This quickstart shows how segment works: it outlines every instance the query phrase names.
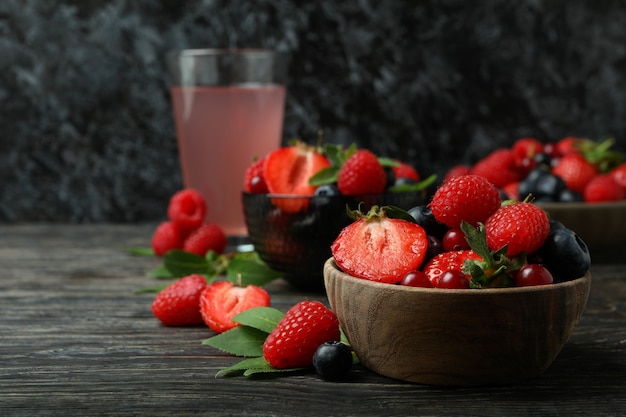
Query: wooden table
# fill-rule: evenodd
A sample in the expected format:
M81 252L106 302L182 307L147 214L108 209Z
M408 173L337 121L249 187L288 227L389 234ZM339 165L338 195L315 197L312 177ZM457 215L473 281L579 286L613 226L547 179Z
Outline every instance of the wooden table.
M444 388L409 384L379 376L357 365L346 382L335 383L320 380L313 372L277 378L215 378L216 371L232 364L237 360L200 343L212 334L206 327L172 328L161 326L151 313L152 294L134 294L134 290L159 284L145 273L159 263L152 258L130 256L126 246L147 246L153 225L0 225L0 416L64 415L147 415L151 416L220 415L259 416L293 415L350 416L375 415L533 416L622 415L626 407L626 261L593 264L594 281L586 312L571 339L544 375L516 386L485 388ZM325 300L325 295L296 292L280 280L269 285L274 307L284 310L304 298Z

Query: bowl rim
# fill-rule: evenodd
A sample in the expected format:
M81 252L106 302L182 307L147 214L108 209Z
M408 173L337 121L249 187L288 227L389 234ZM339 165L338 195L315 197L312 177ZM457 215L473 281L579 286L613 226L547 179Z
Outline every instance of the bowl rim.
M390 192L378 193L372 193L349 195L320 196L309 194L304 195L294 194L268 193L250 193L252 192L242 191L242 195L247 197L258 196L262 196L266 198L299 198L297 199L306 198L310 199L318 197L326 199L331 198L338 199L342 198L344 199L348 198L352 199L356 199L360 197L387 196L392 195L396 196L411 195L421 195L425 193L425 190L417 191Z
M626 210L626 199L621 201L605 202L590 203L582 202L536 202L535 204L540 207L546 211L549 211L553 209L561 210L564 209L590 210L607 209L622 209Z
M591 274L589 270L581 277L571 280L557 283L535 286L515 287L495 288L473 289L448 289L436 288L414 287L396 284L384 283L356 277L342 271L336 263L333 256L325 262L324 269L324 276L326 284L326 269L330 268L339 273L339 278L361 283L362 285L389 291L394 289L401 292L411 293L432 294L447 294L461 296L465 297L469 296L503 294L515 294L563 290L571 287L575 287L591 279Z

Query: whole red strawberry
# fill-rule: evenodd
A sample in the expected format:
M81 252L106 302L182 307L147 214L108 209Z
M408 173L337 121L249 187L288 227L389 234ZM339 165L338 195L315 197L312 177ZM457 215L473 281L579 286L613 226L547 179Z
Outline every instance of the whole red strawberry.
M263 194L269 192L265 179L263 168L265 160L264 158L260 158L253 162L248 168L245 173L244 182L244 190L249 193L256 193Z
M200 310L200 295L207 285L206 280L202 275L195 274L181 278L170 284L158 293L152 304L152 312L162 323L168 326L179 326L199 324L203 322Z
M384 192L387 180L385 171L374 153L365 149L359 149L345 161L339 171L337 181L337 186L342 195L376 194Z
M403 178L407 178L416 182L420 180L419 174L416 169L412 166L406 163L396 160L398 164L397 166L392 166L392 171L396 179Z
M455 177L442 184L434 194L429 206L435 219L451 228L459 228L463 220L475 226L479 222L483 222L500 207L501 201L500 194L497 188L484 177L477 175L466 175Z
M270 305L270 296L268 292L262 288L254 285L249 285L244 287L236 286L229 281L218 281L207 286L202 292L199 305L202 318L205 323L216 333L221 333L231 329L239 325L231 319L238 314L251 308L260 307L266 307Z
M312 366L314 354L318 347L327 341L340 341L340 333L338 320L334 313L319 301L302 301L290 308L266 339L263 345L263 354L266 361L272 366L280 369Z
M562 157L552 171L553 174L563 179L569 189L576 192L583 193L585 187L593 177L599 174L597 167L588 161L580 154L572 152Z
M609 173L624 190L626 191L626 162L624 162L613 168Z
M599 175L590 180L584 189L583 196L585 202L590 203L618 201L624 200L626 197L626 192L616 180L614 176L609 174L602 175Z
M338 266L345 272L354 276L370 280L391 283L399 283L407 273L420 267L425 257L428 247L428 241L426 233L422 227L417 224L406 220L386 217L385 208L374 207L365 215L357 214L357 219L342 230L331 246L331 251Z
M476 163L472 170L472 174L482 176L489 180L496 188L501 188L510 183L520 181L523 176L523 171L520 170L516 162L516 157L513 151L509 149L499 149L494 151Z
M303 196L313 196L317 187L309 183L311 177L324 168L330 166L329 159L314 148L302 143L297 143L296 145L279 148L266 156L263 166L263 174L270 193ZM306 210L310 201L306 198L294 198L292 199L277 199L271 200L275 205L284 211L293 213Z
M496 251L507 245L507 256L510 258L518 255L523 252L527 254L532 254L542 246L550 230L549 220L544 210L534 204L525 202L521 202L513 204L504 205L500 208L489 218L485 224L486 236L487 243L491 251Z
M164 255L169 251L175 249L181 249L183 245L183 237L178 227L172 221L166 221L159 224L153 233L151 241L151 244L154 254L159 257Z
M439 280L446 271L456 271L463 272L463 265L466 260L480 260L482 259L474 250L459 250L440 253L427 262L422 269L434 287L438 287ZM465 274L468 281L471 279L471 275Z
M204 221L207 210L206 202L202 196L198 191L191 189L184 189L174 194L170 199L167 212L169 218L179 229L184 235L201 226Z
M192 232L185 240L183 244L183 250L204 257L209 251L213 251L219 254L223 253L227 245L227 238L224 232L220 227L213 223L205 223L197 229Z

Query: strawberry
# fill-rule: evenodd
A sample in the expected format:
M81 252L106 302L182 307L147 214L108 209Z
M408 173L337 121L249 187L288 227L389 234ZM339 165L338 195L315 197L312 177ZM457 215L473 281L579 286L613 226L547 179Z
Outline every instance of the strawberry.
M178 227L172 221L167 221L159 224L153 233L151 241L151 244L154 254L159 257L164 255L169 251L175 249L181 249L183 245L183 237Z
M624 162L613 168L609 173L624 190L626 191L626 162Z
M341 194L346 195L375 194L384 192L387 180L385 171L374 153L365 149L359 149L346 160L340 169L338 174L337 183L338 188Z
M206 202L200 193L192 189L185 189L175 193L170 199L167 212L169 218L179 229L184 235L201 226L204 221L207 210Z
M525 202L513 203L515 204L504 205L495 212L485 223L486 239L490 250L497 251L507 244L507 256L511 258L518 255L523 252L527 254L532 254L541 247L548 235L550 228L548 216L543 209L531 203Z
M519 138L513 145L512 150L517 164L520 165L524 159L530 158L531 160L536 155L543 152L544 145L538 140L531 137Z
M552 171L553 174L563 179L570 190L581 193L583 192L585 187L590 180L598 174L598 170L595 165L586 160L581 154L571 152L562 157Z
M579 154L578 146L584 139L577 137L567 136L557 141L555 145L556 150L556 154L562 157L566 155L574 153L575 154Z
M443 252L435 256L425 264L422 270L426 275L433 286L437 288L440 277L447 271L458 271L463 272L463 266L466 260L479 260L483 259L473 250L459 250L457 251L453 251ZM465 274L468 281L472 278L470 274Z
M459 228L462 220L474 225L484 221L500 207L501 201L498 189L483 176L475 175L465 175L450 179L439 187L433 196L429 206L435 219L451 228Z
M477 162L472 169L471 173L475 175L479 175L488 179L492 184L498 188L502 187L509 183L520 181L524 175L518 168L516 164L516 157L511 149L502 149L498 149L492 152L484 158Z
M205 277L198 274L194 274L179 279L170 284L158 293L152 304L152 312L162 323L168 326L179 326L199 324L203 322L200 310L200 295L207 285Z
M374 206L366 215L356 212L352 212L356 220L342 230L331 246L331 251L338 266L345 272L354 276L380 282L395 283L400 282L408 272L419 268L423 261L428 247L428 241L426 233L420 225L407 220L388 217L386 213L387 208Z
M519 182L512 182L502 187L502 190L508 199L515 200L519 200L520 198L518 190L519 190Z
M590 180L584 189L583 196L585 202L590 203L617 201L624 200L626 192L611 174L605 174L603 175L599 175Z
M192 232L185 240L183 244L183 250L204 257L210 250L219 254L223 253L227 245L227 238L224 232L220 227L213 223L205 223L197 229Z
M317 187L309 183L310 178L316 173L330 165L329 160L314 148L301 143L280 148L267 155L263 166L263 170L266 184L270 193L304 196L313 196ZM306 211L309 201L305 198L293 198L295 199L271 200L276 206L287 212L295 212Z
M454 166L447 171L443 178L442 182L445 182L452 178L459 177L457 176L467 175L471 174L471 167L467 165L461 164Z
M397 166L392 166L392 171L396 179L403 178L407 178L412 180L418 183L420 179L419 174L416 169L412 166L406 163L396 160Z
M319 301L301 301L289 309L266 339L263 345L263 354L266 361L272 366L280 369L312 366L315 352L319 346L328 341L340 341L340 333L338 320L334 313Z
M236 286L231 281L218 281L207 286L202 292L200 299L200 309L203 321L216 333L221 333L240 325L231 319L236 315L251 308L260 307L265 307L270 305L270 296L268 292L262 288L254 285L249 285L244 287Z
M247 169L245 173L244 182L244 191L250 193L255 193L264 194L269 192L265 179L264 174L263 168L265 160L264 158L260 158L253 162Z

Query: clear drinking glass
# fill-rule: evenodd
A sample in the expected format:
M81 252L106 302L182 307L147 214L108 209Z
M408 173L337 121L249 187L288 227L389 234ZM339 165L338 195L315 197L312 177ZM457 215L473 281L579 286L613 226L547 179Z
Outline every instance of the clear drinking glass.
M264 156L281 145L285 103L288 56L271 50L255 49L188 49L168 52L167 65L182 174L185 187L195 189L205 197L208 207L206 220L218 224L230 237L243 237L247 235L241 199L246 168L256 159Z

